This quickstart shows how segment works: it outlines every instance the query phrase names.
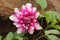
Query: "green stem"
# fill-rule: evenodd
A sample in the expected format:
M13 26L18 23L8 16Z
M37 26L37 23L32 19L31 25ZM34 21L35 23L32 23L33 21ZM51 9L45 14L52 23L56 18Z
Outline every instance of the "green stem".
M34 37L34 39L38 36L42 34L41 31Z
M46 36L47 35L43 35L37 38L36 39L36 40L41 39L41 38Z

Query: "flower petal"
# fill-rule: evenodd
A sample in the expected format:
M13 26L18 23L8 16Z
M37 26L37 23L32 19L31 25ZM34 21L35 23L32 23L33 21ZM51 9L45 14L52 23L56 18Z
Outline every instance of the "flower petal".
M26 10L26 6L24 4L22 7L22 10Z
M17 23L12 23L18 28L19 28L23 25Z
M35 13L36 11L36 7L33 7L32 12Z
M40 23L35 23L35 29L37 30L41 30L43 28L38 24Z
M21 13L18 8L15 8L14 11L17 17L18 17L19 19L20 15L22 15L22 11Z
M38 11L36 14L36 18L38 18L40 14Z
M14 11L15 12L19 11L18 8L15 8Z
M25 6L24 4L20 10L17 8L14 9L14 14L9 17L14 23L13 24L18 28L17 31L18 35L19 34L25 31L26 30L28 30L29 34L33 34L34 33L34 29L38 30L42 29L42 28L37 21L37 16L38 18L39 14L40 13L36 12L36 7L32 7L32 4L31 3L27 3Z
M32 7L32 4L31 3L27 3L26 6L28 7Z
M22 32L22 28L18 28L17 31L18 34L21 34Z
M19 14L20 12L18 8L15 8L14 11L16 14Z
M17 22L19 21L17 17L14 15L12 15L8 18L11 20Z
M31 3L27 3L26 5L27 9L27 11L31 12L32 10L32 4Z
M28 30L29 34L33 34L34 32L34 28L35 27L31 26L30 27Z

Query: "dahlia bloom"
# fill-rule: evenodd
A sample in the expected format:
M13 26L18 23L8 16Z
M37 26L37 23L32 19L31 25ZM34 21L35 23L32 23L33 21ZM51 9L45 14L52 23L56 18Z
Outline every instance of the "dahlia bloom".
M36 13L36 7L32 7L32 4L30 3L25 4L27 5L23 5L21 9L15 8L14 10L14 14L9 17L9 19L13 21L15 23L13 23L17 28L17 33L19 34L25 32L27 30L29 34L33 34L34 30L39 30L43 28L40 26L38 21L37 20L38 15L39 15L37 11Z

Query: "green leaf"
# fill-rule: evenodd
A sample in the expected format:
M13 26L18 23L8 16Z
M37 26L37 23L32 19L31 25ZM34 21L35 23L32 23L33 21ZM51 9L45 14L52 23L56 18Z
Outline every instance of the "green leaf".
M26 37L26 40L28 40L28 37Z
M47 35L48 39L49 40L49 39L52 40L59 40L59 38L57 36L53 35Z
M60 20L60 14L57 14L57 18L59 22Z
M23 37L24 35L24 33L20 34L16 34L18 33L16 32L14 33L14 37L19 36L19 37Z
M24 34L23 33L21 34L17 34L17 32L15 32L14 35L14 39L20 40L24 40L23 39Z
M21 37L17 36L17 37L14 38L18 40L23 40L23 37Z
M2 40L2 35L0 35L0 40Z
M51 34L60 34L60 32L58 30L54 29L50 30L46 30L45 33L46 35Z
M47 1L45 0L36 0L36 2L40 5L42 9L45 9L47 6Z
M44 13L43 14L46 19L47 23L51 22L51 25L55 25L57 23L57 19L60 19L59 17L60 15L58 12L52 11L48 11ZM58 15L59 15L59 16L58 17Z
M39 11L38 14L38 20L43 17L44 17Z
M23 40L23 36L24 38L25 36L26 40L29 40L27 39L29 38L24 35L26 33L19 34L18 35L16 31L14 34L14 40Z
M59 40L60 40L60 38L58 39Z
M14 35L13 34L12 32L9 32L4 40L12 40Z
M50 25L51 28L54 28L60 30L60 26L58 25L51 25L53 26Z

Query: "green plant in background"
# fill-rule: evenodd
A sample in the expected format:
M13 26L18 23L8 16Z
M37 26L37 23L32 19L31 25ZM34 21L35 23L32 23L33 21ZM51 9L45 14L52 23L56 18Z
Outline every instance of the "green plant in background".
M58 12L52 11L46 11L43 9L47 8L47 1L45 0L36 0L36 2L40 5L42 9L41 8L42 11L39 17L39 19L43 18L43 16L46 20L47 25L46 28L42 29L43 30L39 32L36 36L37 37L33 37L33 40L37 40L43 37L44 37L48 40L60 40L60 38L57 36L56 35L60 34L60 30L59 32L60 28L60 26L56 23L60 22L60 14ZM5 38L3 40L28 40L28 37L24 34L26 33L18 34L15 32L16 33L9 32ZM2 35L1 37L0 35L0 40L2 40ZM42 25L43 25L43 24L42 23ZM43 34L43 32L44 32L44 33ZM25 36L24 37L24 35L25 35ZM39 36L40 35L42 36Z
M60 30L60 26L57 23L60 22L60 14L58 12L55 12L55 11L42 11L42 14L41 15L43 15L45 18L47 23L47 25L46 28L43 31L46 34L42 35L42 37L45 37L47 40L60 40L60 38L59 38L55 35L60 34L60 31L59 31ZM36 0L36 1L41 6L42 10L44 10L47 7L47 3L46 0ZM37 40L39 39L39 37L37 38ZM52 29L52 28L54 28ZM41 38L41 37L40 38Z

